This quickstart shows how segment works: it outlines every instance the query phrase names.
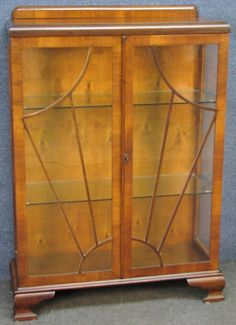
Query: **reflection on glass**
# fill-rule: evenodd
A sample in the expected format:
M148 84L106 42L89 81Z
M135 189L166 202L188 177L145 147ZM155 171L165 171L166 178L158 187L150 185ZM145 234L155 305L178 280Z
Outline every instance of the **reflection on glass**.
M211 209L212 178L214 134L217 58L217 46L187 45L186 46L152 47L135 47L134 56L134 81L133 88L134 92L133 175L132 253L132 268L159 267L167 265L184 264L198 261L205 261L209 259L209 245Z
M26 197L28 228L29 274L34 275L40 274L83 273L111 269L112 240L111 225L112 189L112 85L112 53L110 48L61 48L57 49L24 49L24 116L23 121L25 129Z

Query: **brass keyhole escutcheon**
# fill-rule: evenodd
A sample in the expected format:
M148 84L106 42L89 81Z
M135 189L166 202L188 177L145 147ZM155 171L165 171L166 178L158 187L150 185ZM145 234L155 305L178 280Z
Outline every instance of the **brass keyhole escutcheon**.
M129 159L129 155L130 154L126 153L124 155L124 163L128 163Z

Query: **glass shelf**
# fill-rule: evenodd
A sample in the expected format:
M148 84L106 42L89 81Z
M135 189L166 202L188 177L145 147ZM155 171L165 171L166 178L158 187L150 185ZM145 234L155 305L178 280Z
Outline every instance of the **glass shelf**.
M61 203L87 202L87 197L84 182L81 180L59 180L51 182L59 198ZM35 182L26 184L27 200L26 205L55 204L56 200L47 182ZM187 178L187 174L182 174L180 175L161 175L157 197L161 197L176 196L180 194L185 182ZM110 179L91 179L89 182L89 186L91 201L100 201L111 200L111 198ZM144 198L148 198L152 197L152 192L149 190L154 188L155 176L151 176L140 176L134 178L133 193L133 199ZM199 177L195 175L193 175L185 192L185 195L200 194L211 194L211 184L209 175Z
M73 96L75 108L112 108L112 99L111 94L83 94L76 94ZM139 106L156 105L162 105L169 104L171 95L171 91L155 91L151 92L135 93L134 96L134 106L139 107ZM39 110L49 105L64 95L51 94L50 95L40 96L32 96L24 98L24 111L33 110ZM192 101L196 103L209 104L211 107L215 102L215 96L209 93L202 92L197 90L193 91L185 90L181 90L180 92L183 96ZM70 108L70 104L68 99L65 99L62 103L57 106L58 109ZM176 96L175 97L174 104L180 104L185 102Z
M134 106L158 105L162 105L169 104L170 102L171 96L171 92L169 91L154 91L152 92L135 93L134 96ZM212 94L197 90L179 90L179 93L187 99L199 104L201 103L204 104L214 104L215 102L215 98ZM181 104L185 103L183 100L176 96L174 98L174 104Z

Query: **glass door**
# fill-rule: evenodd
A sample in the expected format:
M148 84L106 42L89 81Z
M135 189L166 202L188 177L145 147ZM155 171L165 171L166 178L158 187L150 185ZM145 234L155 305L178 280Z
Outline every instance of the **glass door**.
M120 163L117 159L120 155L120 83L120 44L116 38L101 38L100 42L92 38L68 38L51 41L45 38L39 43L22 45L23 106L21 121L24 132L25 198L25 223L27 243L24 252L21 248L19 253L25 258L25 271L28 278L44 277L46 283L48 277L57 282L60 277L68 277L68 282L72 275L79 281L99 278L103 279L119 277L120 271L119 240L120 204Z
M175 267L176 272L184 272L195 270L197 263L199 269L209 268L211 257L212 224L214 223L212 211L214 189L213 176L217 171L213 169L215 144L216 140L215 133L217 117L217 77L219 52L217 42L213 44L207 44L207 38L175 37L148 37L138 38L134 37L127 41L127 51L132 59L127 69L130 75L128 78L126 92L131 94L126 107L127 125L132 125L132 141L126 143L126 150L130 149L131 155L130 163L125 172L126 182L130 181L131 185L130 191L126 188L125 220L128 230L126 241L126 276L136 276L171 273ZM132 203L129 207L128 200Z

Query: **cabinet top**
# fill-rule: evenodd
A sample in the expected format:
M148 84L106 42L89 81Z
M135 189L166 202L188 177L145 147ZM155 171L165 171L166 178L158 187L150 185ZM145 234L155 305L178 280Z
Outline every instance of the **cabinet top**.
M33 7L18 7L13 10L12 17L12 21L9 27L9 33L11 37L43 36L70 35L94 35L113 35L136 34L152 34L207 33L228 33L230 30L230 26L223 22L219 21L199 20L197 7L191 6L109 6L73 7L53 7L49 6Z

